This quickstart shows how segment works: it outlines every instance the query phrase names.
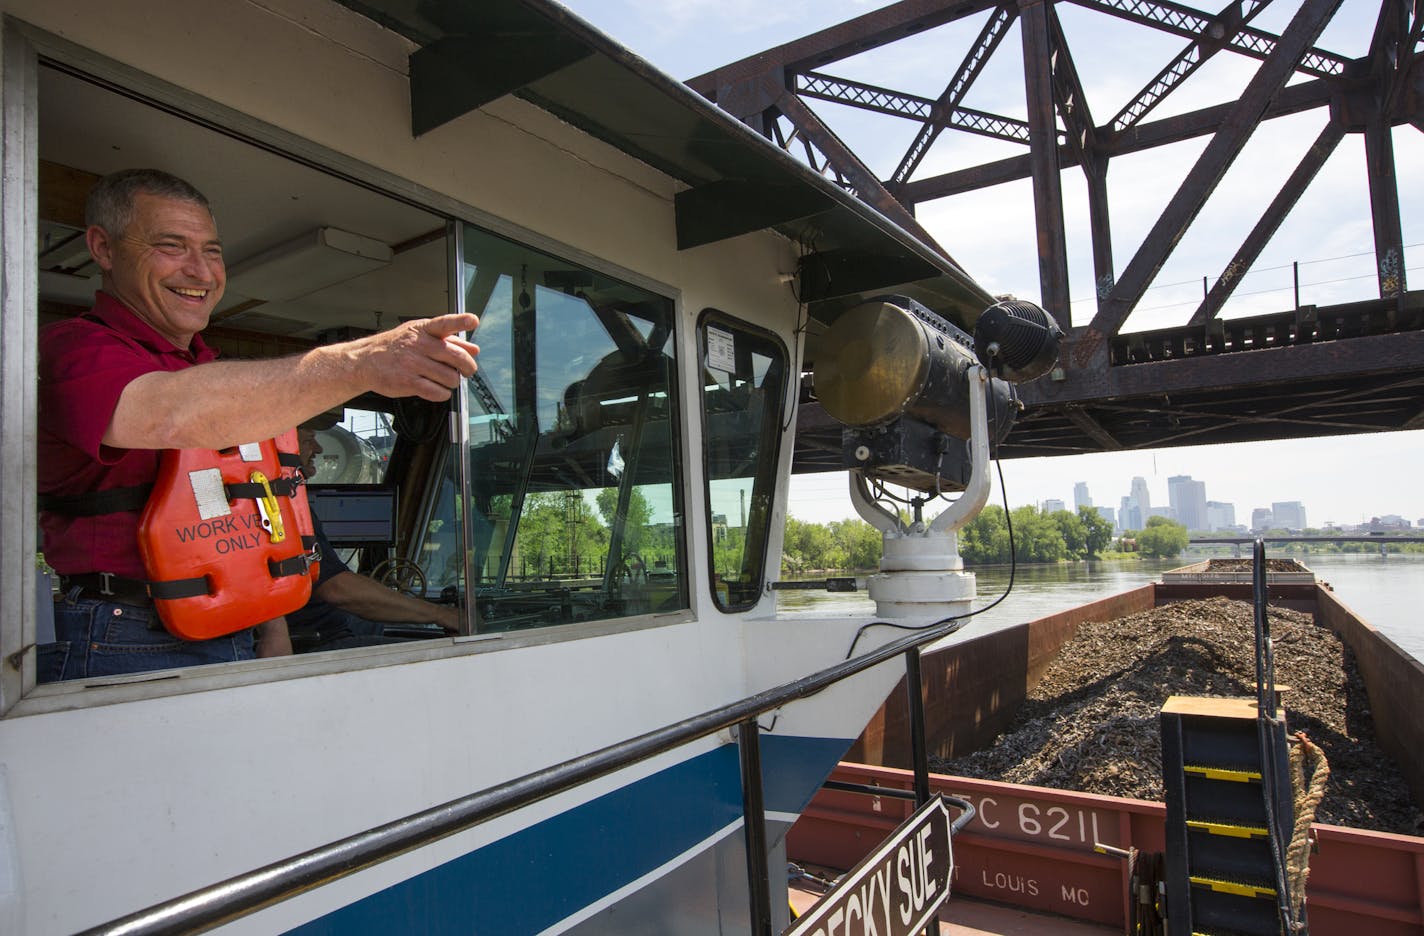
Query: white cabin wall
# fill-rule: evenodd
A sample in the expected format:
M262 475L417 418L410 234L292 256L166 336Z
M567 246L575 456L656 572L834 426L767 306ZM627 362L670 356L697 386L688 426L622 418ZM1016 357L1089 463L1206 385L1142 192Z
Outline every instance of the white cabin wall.
M24 715L0 720L0 771L5 773L24 898L22 932L67 932L545 765L733 700L746 691L741 633L712 605L704 562L691 560L689 589L697 621L492 653L499 640L464 642L470 652L402 665L170 695L155 681L156 698ZM183 4L2 0L0 10L39 29L375 168L469 206L468 219L515 237L530 231L670 289L679 299L685 454L690 466L701 463L700 378L693 322L708 305L775 331L791 350L797 306L781 275L794 269L795 245L764 233L679 252L674 234L673 181L520 101L504 100L416 139L410 138L405 42L339 6L307 0L265 3L200 0ZM433 864L504 827L500 823L367 873L387 882ZM687 491L687 542L694 555L708 542L703 487L695 482ZM298 900L277 912L287 924L315 911ZM341 891L323 891L304 900L330 904ZM264 663L277 675L300 661Z
M781 272L795 270L794 245L780 241L781 264L768 269L763 237L746 237L687 250L685 256L701 255L684 267L689 273L682 299L683 320L687 325L679 352L683 370L683 384L689 397L684 403L688 461L700 467L702 456L701 384L703 379L695 325L703 310L710 307L775 332L792 356L797 308L789 286L781 282ZM709 537L705 488L698 482L693 507L688 511L689 541L692 557L689 563L694 592L691 597L699 618L707 620L766 617L775 611L774 594L764 591L756 608L730 616L719 610L712 598L706 559ZM796 425L792 418L782 436L776 498L766 561L766 576L775 577L779 571L789 469ZM728 282L718 272L718 268L745 272L740 282ZM788 405L794 408L798 393L788 388ZM788 409L783 421L795 411Z
M796 248L782 237L761 233L678 252L672 199L681 184L522 101L507 97L416 138L411 138L407 58L413 45L337 4L311 0L243 2L200 0L167 8L172 15L156 14L153 3L4 0L3 11L43 30L178 87L469 206L470 219L516 239L531 232L555 243L535 245L558 251L561 244L620 267L653 285L680 292L687 457L699 459L701 435L693 324L703 308L711 306L775 331L794 355L797 306L784 276L795 270ZM694 551L707 541L702 486L694 484L687 502L688 539ZM694 561L692 596L698 616L716 615L703 567ZM780 478L776 510L777 521L785 519L785 477ZM771 538L770 569L779 561L780 525ZM794 423L786 432L782 467L789 465ZM774 605L769 594L754 613L769 614ZM727 269L743 274L730 280Z
M717 659L719 639L707 626L661 628L553 644L0 721L0 773L6 774L27 919L16 933L66 933L467 794L708 709L725 695L725 668L712 665L681 670L662 665L668 658ZM629 780L626 772L493 822L285 905L276 915L287 926L459 855L527 823L529 812L544 817ZM685 751L630 768L632 776L645 776Z

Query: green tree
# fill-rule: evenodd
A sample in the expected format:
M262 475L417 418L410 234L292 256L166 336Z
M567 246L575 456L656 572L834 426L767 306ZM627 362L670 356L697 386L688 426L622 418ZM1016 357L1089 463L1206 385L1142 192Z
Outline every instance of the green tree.
M1084 548L1086 555L1091 558L1096 557L1112 543L1113 526L1093 507L1085 506L1078 509L1078 517L1083 526L1085 535Z
M634 487L630 494L625 522L623 528L621 549L625 556L631 553L639 553L644 544L644 535L650 521L652 510L650 503L639 488ZM595 499L599 512L610 529L614 527L619 497L619 488L611 487L601 490Z
M783 565L789 572L800 572L813 569L835 568L840 566L829 564L837 559L835 542L828 526L788 518L784 534L783 553ZM846 558L842 555L838 560L843 564Z
M1167 518L1158 516L1149 518L1144 529L1137 536L1139 551L1145 556L1159 558L1171 558L1180 554L1189 543L1189 533L1183 525Z
M1048 515L1058 528L1063 541L1066 555L1070 558L1079 558L1086 554L1086 529L1082 520L1078 514L1064 510L1059 510Z
M1014 551L1016 560L1022 562L1055 562L1065 558L1066 550L1063 538L1057 525L1048 515L1044 514L1036 507L1026 505L1013 510L1011 516L1013 527Z
M809 538L807 528L812 525L793 517L788 516L783 533L783 556L782 563L783 571L794 574L808 567L805 556L805 545Z
M979 565L1004 563L1009 560L1009 540L1004 510L998 506L988 506L960 530L960 552L963 559L968 565Z
M714 542L713 551L714 569L718 574L731 581L739 581L744 567L746 539L744 528L727 528Z
M834 521L830 525L833 537L837 540L846 558L843 568L850 570L870 570L878 568L883 548L883 537L880 531L861 520Z
M607 552L607 532L583 502L581 496L571 498L566 491L530 493L525 499L519 521L518 548L523 564L530 573L548 574L552 572L566 574L575 573L575 558L580 569L586 572L597 568L597 563Z

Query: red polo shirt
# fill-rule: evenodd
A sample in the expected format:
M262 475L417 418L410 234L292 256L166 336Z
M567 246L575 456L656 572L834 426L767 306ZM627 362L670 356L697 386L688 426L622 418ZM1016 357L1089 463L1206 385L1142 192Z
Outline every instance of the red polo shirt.
M213 360L217 354L195 335L188 350L177 349L115 298L100 291L88 317L68 320L45 327L39 335L38 440L38 489L40 494L77 494L154 482L159 459L159 451L115 449L101 444L123 390L136 377L155 371L176 371ZM45 560L61 574L108 572L138 580L146 577L135 544L139 512L112 513L91 517L68 517L41 510L40 522Z

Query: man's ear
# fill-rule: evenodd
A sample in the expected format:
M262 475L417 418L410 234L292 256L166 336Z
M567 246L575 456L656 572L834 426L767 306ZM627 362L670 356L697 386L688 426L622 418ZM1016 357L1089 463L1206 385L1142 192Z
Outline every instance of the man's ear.
M113 265L112 247L113 242L108 232L98 225L90 225L86 230L85 237L88 250L94 260L105 273L111 272Z

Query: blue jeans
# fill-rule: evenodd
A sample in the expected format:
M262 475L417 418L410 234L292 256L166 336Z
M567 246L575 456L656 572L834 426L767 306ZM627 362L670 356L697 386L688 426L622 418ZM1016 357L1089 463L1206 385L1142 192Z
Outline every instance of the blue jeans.
M79 597L77 590L54 602L56 642L38 647L37 679L39 683L156 671L165 669L253 659L255 655L253 629L246 629L223 637L200 641L186 641L169 634L163 627L151 605Z

